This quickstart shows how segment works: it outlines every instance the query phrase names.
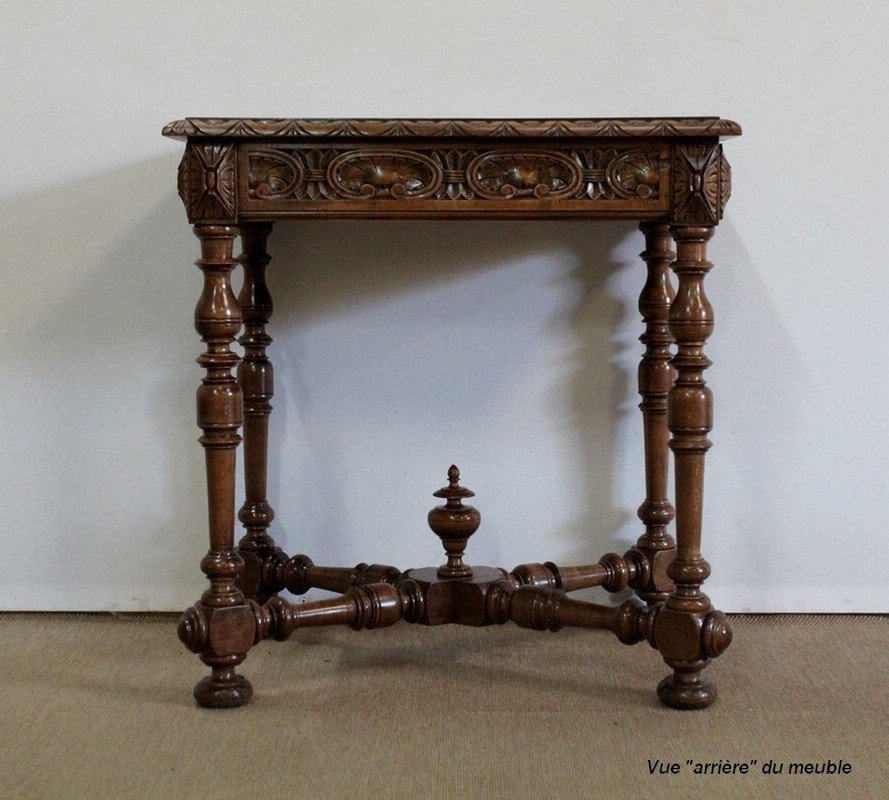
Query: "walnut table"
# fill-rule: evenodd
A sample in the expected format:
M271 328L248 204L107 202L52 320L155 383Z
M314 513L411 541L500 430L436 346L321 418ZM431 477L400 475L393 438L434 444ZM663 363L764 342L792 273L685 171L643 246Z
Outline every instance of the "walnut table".
M710 362L703 349L713 327L713 314L702 284L710 267L705 250L730 193L730 169L719 139L741 134L737 123L713 117L664 119L451 120L184 119L165 126L164 134L187 142L179 171L179 192L200 243L204 287L195 311L195 326L207 348L197 361L207 372L197 393L197 419L206 456L210 549L200 564L211 585L179 621L178 637L212 669L193 691L199 705L232 708L250 700L252 685L235 670L255 644L268 637L284 639L300 627L346 623L355 629L384 627L401 620L428 625L452 623L476 626L507 623L552 632L566 626L610 629L625 644L648 640L673 671L657 686L659 699L674 708L704 708L717 693L701 670L730 644L731 628L700 588L711 569L700 552L704 466L712 417L712 395L703 377ZM274 515L266 496L267 433L274 372L266 354L272 302L263 274L270 259L265 248L274 221L303 218L629 219L641 222L647 276L640 295L644 347L638 377L645 445L646 495L638 513L645 531L625 555L609 553L592 565L560 567L550 562L526 564L511 570L470 566L462 560L467 541L479 526L480 514L462 501L473 493L460 485L458 468L448 469L448 485L434 493L446 502L429 512L428 524L443 543L448 560L441 566L402 571L388 566L318 567L305 555L286 556L267 532ZM615 593L631 586L638 597L613 607L572 599L567 593L595 585ZM235 462L243 426L246 501L237 516L246 532L235 546ZM329 599L294 605L277 594L282 589L304 594L311 586L337 593ZM232 290L231 271L240 262L245 280L237 298ZM669 451L675 468L675 510L668 497ZM230 349L240 332L243 358ZM243 248L235 259L232 246L239 235ZM667 531L675 516L675 541Z

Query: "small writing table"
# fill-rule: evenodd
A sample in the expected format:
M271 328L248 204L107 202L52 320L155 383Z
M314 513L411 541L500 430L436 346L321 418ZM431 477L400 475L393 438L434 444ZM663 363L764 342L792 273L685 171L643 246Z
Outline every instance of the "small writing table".
M707 245L730 194L730 170L719 139L741 134L737 123L713 117L670 119L448 120L188 119L166 125L164 135L187 141L179 172L179 192L200 243L204 287L195 311L195 326L207 348L197 361L207 371L197 394L197 419L206 456L210 549L200 564L211 585L177 625L180 639L212 669L193 691L199 705L235 707L251 699L252 685L235 670L253 645L268 637L284 639L299 627L335 624L372 629L396 623L487 625L511 621L523 627L554 631L567 626L611 629L624 644L648 640L673 670L658 686L659 699L674 708L702 708L715 699L715 688L701 670L731 642L731 628L700 588L711 571L700 550L704 465L712 419L712 395L702 375L710 363L703 350L713 327L713 311L704 291ZM450 467L447 486L434 494L447 502L429 512L429 525L442 540L448 559L443 566L400 571L391 566L319 567L304 555L287 557L266 532L274 516L266 496L267 440L274 374L266 353L272 302L264 277L269 258L265 245L275 220L305 218L543 219L548 218L629 219L640 221L648 274L638 301L645 328L639 376L645 447L646 497L638 512L645 531L627 554L608 553L592 565L559 567L551 562L522 565L511 571L465 565L462 552L481 521L478 511L462 502L473 493L459 484L459 469ZM566 593L595 585L615 593L631 586L638 597L613 608L572 599ZM243 425L246 501L238 516L246 531L236 547L234 535L235 462ZM312 586L338 593L332 598L294 606L277 594L282 589L303 594ZM244 267L244 286L236 298L229 278L238 262ZM667 496L669 451L675 466L675 511ZM240 234L243 252L235 259L232 244ZM230 349L239 332L243 358ZM676 542L666 530L675 517ZM675 294L669 277L670 267L678 279Z

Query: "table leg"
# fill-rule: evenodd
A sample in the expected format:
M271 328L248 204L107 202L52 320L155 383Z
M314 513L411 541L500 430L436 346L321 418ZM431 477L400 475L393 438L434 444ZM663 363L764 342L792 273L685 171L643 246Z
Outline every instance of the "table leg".
M666 571L676 586L655 619L655 638L658 650L674 672L659 684L658 694L663 703L676 708L699 708L709 705L716 697L715 685L700 674L710 659L723 651L731 641L731 630L723 614L713 610L709 599L699 588L710 573L710 566L701 554L701 534L705 455L711 444L707 436L712 427L712 394L702 375L711 362L704 354L704 346L713 329L713 312L704 290L704 278L712 265L706 258L707 242L713 234L712 226L681 226L672 227L678 255L672 267L678 278L678 289L669 314L670 331L677 344L677 352L672 362L678 376L668 398L668 424L672 437L669 446L674 453L677 555Z
M267 357L266 349L272 341L266 330L273 308L272 298L265 281L265 269L271 259L266 250L266 244L273 227L271 223L246 223L241 226L242 253L239 259L244 271L244 281L238 300L244 323L244 332L238 341L244 348L244 357L238 367L237 374L244 401L244 428L245 501L238 516L246 531L237 548L245 564L239 585L247 597L262 604L276 593L276 587L269 584L264 566L273 558L286 559L267 531L275 513L267 499L267 464L269 419L274 388L273 366Z
M639 298L639 308L646 328L640 339L646 348L638 368L638 389L642 399L639 406L643 418L646 498L638 510L638 516L645 526L645 531L627 557L638 564L638 576L632 583L639 597L650 604L666 600L674 585L665 571L675 555L675 543L666 530L676 513L667 496L669 459L667 416L667 397L673 383L670 348L672 341L668 321L670 307L674 294L669 276L669 268L674 256L668 223L644 222L639 225L645 236L646 247L641 256L647 265L647 279Z
M211 584L198 603L182 615L178 629L180 638L213 672L195 686L194 695L200 705L211 707L231 707L245 704L253 694L248 680L235 672L235 667L243 661L255 638L256 622L253 610L236 584L243 568L243 560L234 547L234 511L236 450L241 440L238 432L242 421L242 399L240 387L230 371L241 359L229 348L241 326L241 317L230 281L232 268L237 262L232 256L233 242L238 232L235 226L200 224L194 228L200 240L202 256L196 263L204 273L204 288L195 310L195 327L207 348L197 361L207 372L197 393L197 422L203 433L200 439L205 451L208 498L210 548L200 564Z

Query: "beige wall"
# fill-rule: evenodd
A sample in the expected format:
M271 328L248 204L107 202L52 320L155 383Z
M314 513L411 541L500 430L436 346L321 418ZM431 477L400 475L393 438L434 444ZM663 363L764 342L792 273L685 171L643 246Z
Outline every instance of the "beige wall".
M190 318L199 290L195 243L174 190L180 144L160 138L161 124L182 116L506 116L721 115L741 121L746 134L726 145L735 175L734 197L710 250L716 267L707 284L718 315L709 378L716 394L716 424L707 479L705 551L715 570L707 591L725 610L887 611L887 300L885 210L889 77L883 49L889 14L884 3L746 2L279 2L20 3L4 10L0 71L2 305L0 507L3 569L0 609L179 609L204 589L197 564L205 548L202 461L192 407L200 348ZM277 301L272 352L278 372L270 490L278 515L273 532L289 552L306 551L319 563L390 562L405 567L441 559L424 517L451 461L458 461L484 515L469 560L506 566L525 561L585 562L635 540L642 489L640 428L633 385L638 346L639 238L632 225L330 222L283 225L274 238L270 282Z

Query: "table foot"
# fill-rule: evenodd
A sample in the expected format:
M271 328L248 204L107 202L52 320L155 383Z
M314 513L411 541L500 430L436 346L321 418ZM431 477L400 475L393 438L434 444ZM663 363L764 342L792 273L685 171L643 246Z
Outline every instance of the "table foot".
M235 672L236 667L244 661L249 650L259 639L256 620L256 610L260 607L252 602L239 606L217 608L205 605L201 602L186 610L180 618L177 627L177 636L188 650L199 655L202 662L211 668L211 674L200 681L194 688L194 697L200 706L215 708L226 708L244 705L252 696L252 687L248 680Z
M687 673L677 671L661 680L657 688L657 694L662 703L674 709L687 710L701 709L710 705L717 697L716 685L709 679L703 676L700 671Z
M195 685L193 693L196 701L200 706L208 708L232 708L244 705L250 701L253 695L253 687L248 679L232 670L214 670L213 674L204 678Z

